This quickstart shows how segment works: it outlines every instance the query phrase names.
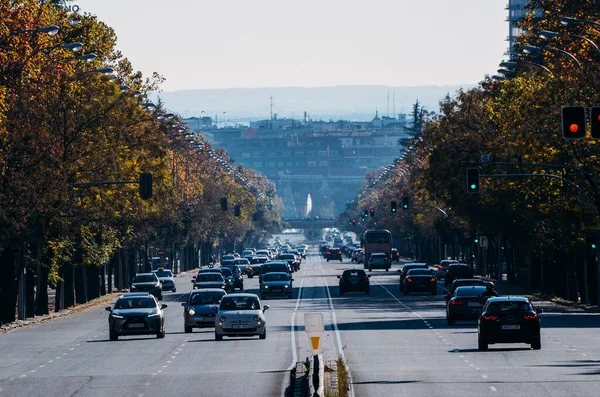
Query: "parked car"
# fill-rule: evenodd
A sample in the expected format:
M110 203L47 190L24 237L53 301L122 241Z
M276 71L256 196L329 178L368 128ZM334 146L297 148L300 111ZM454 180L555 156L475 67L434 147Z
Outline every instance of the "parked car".
M272 272L262 275L262 282L260 286L261 300L268 296L277 295L287 296L288 298L292 298L293 292L292 284L293 280L289 273L279 272Z
M412 269L429 269L429 266L425 263L406 263L403 267L403 268L397 271L400 272L399 288L401 293L403 290L403 283L404 279L409 271Z
M444 280L444 286L450 286L455 279L464 279L473 278L474 274L473 270L468 264L458 264L450 264L446 272Z
M408 295L413 292L428 292L432 295L437 295L437 280L432 269L410 269L407 273L403 281L404 282L402 290L404 295Z
M325 254L325 258L328 262L331 260L338 260L342 263L342 253L341 249L336 247L328 248Z
M442 260L438 266L436 273L437 278L440 279L445 278L446 273L450 264L458 264L459 262L455 260Z
M368 268L370 272L373 269L384 269L387 271L389 271L391 264L390 260L385 253L371 253L368 263Z
M181 302L184 309L183 315L184 319L184 329L186 333L192 332L193 328L214 327L216 314L214 309L217 308L221 300L227 293L221 288L216 289L197 289L190 292L185 302Z
M496 297L488 299L478 320L478 348L481 350L487 350L489 344L502 343L525 343L530 344L533 349L537 350L541 349L541 344L540 321L538 314L543 313L542 309L534 308L528 298L519 296L509 296L505 297Z
M258 296L254 294L241 293L227 295L223 297L216 312L215 329L215 340L222 340L224 336L233 337L240 337L258 335L260 339L265 339L267 334L266 325L266 319L263 313L270 307L267 305L262 306Z
M486 286L463 286L457 288L454 293L454 295L448 302L446 306L446 317L448 325L454 325L456 321L462 321L477 320L482 310L483 305L488 298L482 295L486 290Z
M162 286L158 277L155 273L140 273L135 276L132 281L130 287L130 292L146 292L151 294L155 296L158 300L162 300Z
M370 285L369 276L361 269L346 269L342 274L337 276L339 280L339 290L340 296L348 292L363 292L366 294L370 294Z
M109 326L109 339L112 341L117 341L119 336L130 335L146 335L151 334L155 335L159 338L165 338L165 317L163 309L168 306L165 304L159 304L155 297L146 292L136 292L123 294L117 299L113 307L109 306L105 308L110 313L108 318Z
M157 275L161 284L163 291L168 290L173 291L171 292L176 292L176 288L174 280L173 273L169 269L160 268L152 272Z

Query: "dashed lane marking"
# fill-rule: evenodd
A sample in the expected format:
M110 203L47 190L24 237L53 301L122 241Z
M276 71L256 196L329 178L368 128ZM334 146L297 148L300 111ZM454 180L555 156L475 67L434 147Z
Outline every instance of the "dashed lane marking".
M483 379L488 379L488 376L486 375L481 375Z
M489 387L491 391L496 392L497 391L496 387L492 386Z

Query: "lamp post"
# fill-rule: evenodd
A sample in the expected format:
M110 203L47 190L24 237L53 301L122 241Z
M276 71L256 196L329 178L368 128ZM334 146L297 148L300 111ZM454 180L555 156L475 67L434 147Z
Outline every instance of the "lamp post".
M595 49L600 57L600 49L596 43L590 39L586 37L580 35L572 34L564 34L552 31L543 30L539 32L538 36L543 39L547 40L558 37L563 36L574 38L586 41Z

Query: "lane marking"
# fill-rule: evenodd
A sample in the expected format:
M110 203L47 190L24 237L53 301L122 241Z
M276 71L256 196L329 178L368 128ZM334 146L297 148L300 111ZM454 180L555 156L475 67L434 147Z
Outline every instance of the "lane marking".
M39 368L44 368L45 366L45 364L41 364L43 365L39 365Z
M26 377L26 375L24 374L19 377L22 378Z
M489 387L491 391L496 392L497 391L496 387L492 386Z
M486 375L481 375L483 379L488 379L488 376Z
M290 365L286 370L289 371L296 367L297 357L296 349L297 349L296 345L295 334L296 332L295 319L302 297L302 290L305 279L303 278L299 287L298 291L298 295L295 308L291 315L291 321L290 325L291 335L292 357L292 361ZM305 268L304 272L307 270Z

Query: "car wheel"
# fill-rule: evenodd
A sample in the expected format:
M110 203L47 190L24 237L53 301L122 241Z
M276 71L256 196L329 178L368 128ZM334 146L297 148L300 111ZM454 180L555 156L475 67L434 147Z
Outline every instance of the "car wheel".
M192 327L190 326L185 325L184 328L185 333L191 333L192 331Z
M248 278L253 278L254 277L251 273L250 275L249 273Z
M452 317L448 315L447 316L447 325L451 326L455 325L456 320Z
M157 338L160 338L161 339L165 337L166 333L164 329L163 329L157 333Z
M327 258L327 262L329 262L329 258Z
M215 339L216 341L220 341L223 340L223 336L218 334L215 331Z
M431 295L437 295L437 289L431 291Z
M410 292L405 290L405 291L402 293L406 296L410 295Z
M110 341L117 341L118 339L118 334L111 329L109 332L109 337Z
M389 270L389 268L384 269L386 270L387 273Z
M368 270L369 270L370 273L372 270L372 268L370 266Z
M341 257L340 260L341 263L343 261Z
M163 300L163 296L164 295L160 294L157 299L160 301L161 300Z
M260 336L259 334L259 339L266 339L267 333L266 328L263 333Z
M488 342L485 341L480 338L478 340L478 349L482 351L487 351L488 349Z
M175 293L176 291L176 289L173 289L172 292Z
M368 296L370 293L370 288L367 288L365 292Z
M541 348L541 338L538 337L538 338L531 343L531 348L535 350L540 350Z

